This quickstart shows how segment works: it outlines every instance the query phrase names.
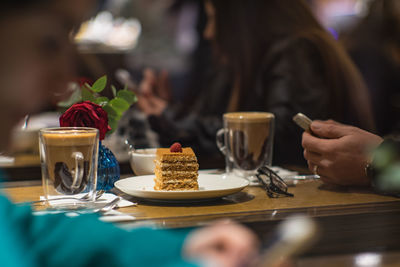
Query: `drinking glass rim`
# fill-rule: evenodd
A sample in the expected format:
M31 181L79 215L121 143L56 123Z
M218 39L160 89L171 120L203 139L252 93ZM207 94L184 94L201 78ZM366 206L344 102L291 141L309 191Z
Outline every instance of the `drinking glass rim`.
M39 130L41 132L39 133L54 134L52 133L56 134L65 133L63 134L70 133L97 133L100 131L96 128L88 127L50 127L48 128L43 128Z
M243 121L245 120L250 121L262 120L267 119L271 119L275 118L275 115L274 114L270 112L253 111L251 112L232 112L224 113L223 116L224 118L232 120ZM250 116L245 116L248 115Z

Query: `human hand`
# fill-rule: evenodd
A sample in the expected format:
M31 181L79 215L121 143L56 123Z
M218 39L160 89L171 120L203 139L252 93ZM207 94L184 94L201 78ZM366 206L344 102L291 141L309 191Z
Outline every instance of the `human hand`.
M168 105L167 101L164 100L151 94L147 95L143 94L137 94L137 104L138 106L145 114L150 115L160 116L166 108Z
M355 127L341 124L331 120L327 121L314 121L311 125L311 130L315 136L305 132L303 133L302 144L304 151L304 156L307 161L310 170L317 173L325 183L341 185L368 185L371 183L365 173L365 167L370 160L369 157L371 150L376 148L383 140L381 137Z
M143 74L143 78L139 86L139 93L137 94L138 104L139 108L147 115L154 115L158 116L162 114L171 99L171 89L170 89L168 73L166 71L162 71L159 76L151 69L146 69Z
M206 227L196 230L189 235L185 242L184 249L184 256L191 259L198 259L204 262L210 262L222 267L246 266L253 260L258 253L259 242L254 234L248 229L238 224L225 221L220 221L208 227Z

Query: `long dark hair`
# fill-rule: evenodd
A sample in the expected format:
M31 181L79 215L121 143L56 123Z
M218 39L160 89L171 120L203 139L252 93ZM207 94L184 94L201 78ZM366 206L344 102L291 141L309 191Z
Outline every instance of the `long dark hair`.
M8 10L6 11L13 10L19 10L22 8L28 8L36 6L40 6L43 3L51 1L49 0L2 0L0 4L0 6L2 10L3 11Z
M52 1L50 0L1 0L0 3L0 20L12 15L19 14L28 9L40 9L44 3L49 3Z
M400 65L400 7L399 0L374 0L370 6L368 15L363 18L355 27L341 37L342 41L347 49L351 51L357 48L361 40L365 41L373 35L375 38L379 38L379 41L383 48L385 55L389 61L394 61L395 64Z
M346 115L343 107L345 99L349 99L351 107L355 107L355 117L360 121L361 127L370 130L374 129L373 119L366 87L360 74L346 53L323 28L314 17L308 5L302 0L216 0L210 0L216 10L216 44L218 49L227 60L228 64L236 75L240 76L239 85L242 95L245 88L251 88L256 80L255 76L262 64L265 55L277 41L289 38L303 38L311 42L320 54L323 62L324 71L323 75L331 94L330 112L333 119L342 120Z

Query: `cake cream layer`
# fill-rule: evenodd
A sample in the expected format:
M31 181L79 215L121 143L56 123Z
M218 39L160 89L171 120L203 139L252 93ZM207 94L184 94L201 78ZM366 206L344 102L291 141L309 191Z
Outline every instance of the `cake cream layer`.
M155 183L154 190L198 190L198 184L197 180L199 167L196 156L191 148L182 148L182 152L171 152L169 148L159 148L156 153L155 168Z
M193 164L197 164L197 160L192 160L188 161L182 160L169 161L165 160L161 161L156 159L155 161L154 159L154 163L157 165L164 165L169 166L169 165L186 164L184 165L189 164L187 165Z
M156 168L160 169L164 171L169 170L174 171L172 170L182 171L186 170L187 171L197 171L199 168L199 164L196 162L188 162L190 163L184 162L180 162L179 164L173 163L162 163L158 161L155 161L156 165Z
M186 147L188 148L182 148L182 152L170 152L169 148L158 148L156 154L156 160L160 161L161 162L174 162L172 163L181 162L191 162L196 161L197 163L197 159L193 151L190 147Z
M179 180L186 179L193 179L197 180L198 174L198 172L196 171L163 171L156 168L155 171L156 179L164 180L175 179L181 179Z
M198 184L196 180L195 181L190 179L180 180L171 180L167 182L165 182L155 179L155 184L154 189L157 190L198 190Z

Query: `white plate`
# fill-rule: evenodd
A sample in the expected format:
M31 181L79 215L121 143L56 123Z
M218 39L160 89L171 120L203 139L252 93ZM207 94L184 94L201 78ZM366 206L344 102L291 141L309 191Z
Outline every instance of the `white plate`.
M232 194L240 191L250 183L247 180L236 177L226 177L225 175L205 174L200 173L198 178L199 190L181 191L158 191L154 190L154 175L136 176L120 180L115 183L115 187L125 193L136 197L153 199L174 200L205 199L216 198Z

